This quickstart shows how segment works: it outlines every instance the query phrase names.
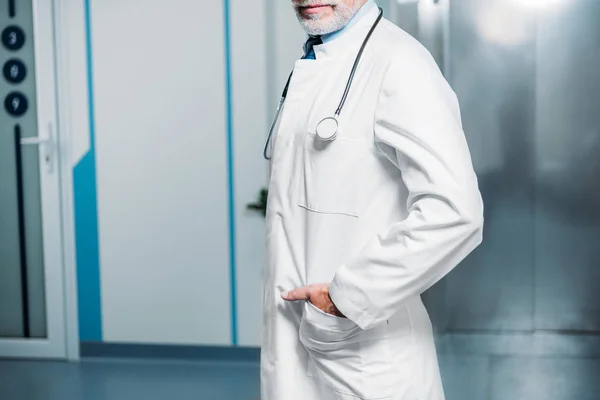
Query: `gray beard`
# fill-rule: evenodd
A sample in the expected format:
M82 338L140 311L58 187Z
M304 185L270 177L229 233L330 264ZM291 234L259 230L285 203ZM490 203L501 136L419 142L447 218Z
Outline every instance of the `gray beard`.
M348 24L348 23L361 7L361 1L357 0L350 6L342 3L335 5L332 16L325 21L321 21L321 16L317 15L305 17L301 15L297 8L296 10L295 8L297 17L303 29L311 36L318 36L327 34L338 31ZM309 0L307 4L311 3Z

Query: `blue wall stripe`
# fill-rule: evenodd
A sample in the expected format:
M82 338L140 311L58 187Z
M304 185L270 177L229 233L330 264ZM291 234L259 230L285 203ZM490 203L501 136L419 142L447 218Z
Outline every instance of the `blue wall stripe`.
M81 341L102 341L102 330L99 251L97 201L95 142L94 98L93 85L93 74L91 34L90 0L85 0L85 12L87 71L90 147L87 153L74 168L73 172L75 229L76 261L77 265L79 332Z
M233 146L233 129L232 106L231 51L230 26L230 4L229 0L224 0L225 57L226 93L227 143L228 193L229 207L228 211L229 217L229 235L230 257L230 280L231 324L232 345L237 345L238 341L237 334L236 269L236 259L235 236L236 229L235 218L235 202L234 179Z

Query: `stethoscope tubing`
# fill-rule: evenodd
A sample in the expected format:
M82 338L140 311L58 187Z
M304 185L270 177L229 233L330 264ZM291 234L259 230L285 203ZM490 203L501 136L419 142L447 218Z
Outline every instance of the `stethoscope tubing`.
M373 33L383 16L383 9L379 7L379 14L376 20L370 29L362 44L356 57L343 94L333 117L336 121L342 110L347 98L353 82L355 73L362 57L363 52ZM270 156L267 154L271 138L280 113L286 98L293 73L293 69L288 78L285 86L273 120L269 132L263 152L263 156L266 160L270 160Z

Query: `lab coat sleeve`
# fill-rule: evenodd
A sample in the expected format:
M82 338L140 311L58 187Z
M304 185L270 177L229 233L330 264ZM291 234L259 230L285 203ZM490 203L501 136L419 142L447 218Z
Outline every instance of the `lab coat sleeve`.
M330 286L330 296L337 308L348 318L364 329L368 329L389 318L402 307L407 299L419 295L447 274L482 242L483 206L460 118L460 112L456 96L432 61L425 58L414 61L392 62L384 78L375 114L374 131L377 145L401 171L402 180L408 190L407 217L401 221L390 221L388 228L379 233L352 259L338 269Z

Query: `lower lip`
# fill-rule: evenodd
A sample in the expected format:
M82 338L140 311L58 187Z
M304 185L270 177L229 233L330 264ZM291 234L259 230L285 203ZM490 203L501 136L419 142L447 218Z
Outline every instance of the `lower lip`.
M307 14L317 14L322 12L326 10L326 9L331 6L325 5L322 6L308 7L303 8L303 12Z

